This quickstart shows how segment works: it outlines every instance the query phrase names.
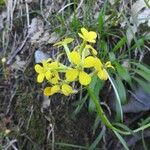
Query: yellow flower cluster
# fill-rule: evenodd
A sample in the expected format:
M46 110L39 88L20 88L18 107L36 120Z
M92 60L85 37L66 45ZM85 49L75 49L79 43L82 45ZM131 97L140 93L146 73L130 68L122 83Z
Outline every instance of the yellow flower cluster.
M107 80L108 78L106 68L110 68L114 69L113 65L112 67L110 60L104 64L101 61L97 56L97 51L89 44L92 43L96 43L97 34L93 31L89 31L84 28L81 28L81 33L78 33L79 35L83 40L83 42L79 45L74 48L74 50L70 51L69 47L68 49L68 44L74 41L73 40L72 38L66 38L63 40L58 42L53 46L63 46L69 62L69 65L65 65L58 61L59 60L55 61L50 58L47 60L43 60L42 65L36 64L35 67L35 71L38 73L37 80L38 83L41 83L46 79L49 86L44 89L44 93L46 96L50 96L56 93L61 93L67 96L73 93L74 91L71 85L70 84L75 81L79 81L80 84L86 86L90 84L92 76L95 74L102 80Z

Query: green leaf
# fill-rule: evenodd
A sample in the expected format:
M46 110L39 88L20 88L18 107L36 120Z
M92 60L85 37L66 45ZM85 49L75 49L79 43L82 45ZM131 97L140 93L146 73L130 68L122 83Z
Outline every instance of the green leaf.
M121 104L126 104L127 103L126 92L125 88L122 82L122 81L119 76L117 76L115 86L116 84L117 89L121 102Z
M92 79L91 84L89 86L95 93L95 97L96 95L97 99L99 99L99 93L102 88L104 84L105 83L101 80L99 80L99 79L95 74ZM95 105L91 99L90 97L89 104L88 108L89 112L95 112Z
M132 70L135 72L146 80L150 82L150 74L147 73L147 72L140 70L134 70L136 69Z
M122 145L123 145L126 150L130 150L129 149L126 142L120 134L114 130L113 131L119 140Z
M136 77L133 77L134 80L141 86L142 86L143 90L150 94L150 89L149 91L150 87L150 82L147 82L143 80Z
M128 127L125 125L121 123L114 123L112 124L118 127L120 127L126 131L127 131L133 135L136 136L134 132Z
M149 74L150 74L150 67L145 64L135 63L137 62L132 62L130 63L136 65L136 67L140 69Z
M104 4L98 16L97 23L98 21L98 31L100 34L101 36L104 30L105 16L107 4L107 0L105 0Z
M144 150L148 150L146 143L144 139L144 131L142 131L142 141Z
M116 97L116 106L117 110L116 108L117 113L116 117L117 121L119 121L123 122L123 113L121 103L120 95L119 94L119 90L118 92L116 84L113 78L112 79L108 73L109 82L110 81L115 93Z
M105 127L103 127L101 132L100 133L94 141L89 148L89 150L94 150L102 138L105 133Z
M138 38L137 43L136 43L129 49L132 50L133 50L139 47L140 45L140 47L144 45L144 39L142 38L140 39L139 40Z
M71 23L71 28L72 26L73 31L78 31L78 30L80 27L80 23L76 15L74 15Z
M109 59L112 63L113 62L116 60L116 56L115 56L114 52L109 52Z
M72 116L71 114L72 118L76 118L75 117L81 110L83 106L88 98L89 95L87 94L80 100L79 100L77 105L78 105L75 110L72 114Z
M126 43L127 39L126 37L123 37L116 45L113 49L112 51L115 52L119 49L122 48L125 43Z
M119 64L120 63L116 63L116 66L115 66L117 70L118 73L122 78L123 79L131 85L131 78L127 69Z

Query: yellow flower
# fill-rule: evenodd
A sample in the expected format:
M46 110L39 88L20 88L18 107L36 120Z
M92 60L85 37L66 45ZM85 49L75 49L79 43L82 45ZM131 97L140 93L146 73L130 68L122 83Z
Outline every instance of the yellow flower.
M50 63L51 60L49 58L48 60L45 60L42 62L42 66L38 64L35 65L35 71L38 73L37 80L38 83L42 83L45 77L48 81L49 80L54 77L57 76L58 77L57 73L58 75L58 73L59 72L55 71L58 67L58 62L52 62Z
M79 36L82 38L84 41L90 42L90 43L96 43L96 37L97 37L97 35L96 32L93 31L90 31L88 32L88 30L86 30L85 28L81 28L81 33L78 33ZM83 33L81 34L81 33Z
M44 95L49 96L54 95L52 94L58 93L60 89L59 85L55 85L51 87L46 87L44 90Z
M66 70L66 75L65 73L66 79L67 81L71 82L77 79L78 77L79 79L79 81L81 85L87 85L91 82L91 78L90 75L87 74L84 70L84 68L89 68L94 67L95 60L94 57L90 56L87 57L83 59L77 51L74 51L70 53L70 59L73 64L74 66L75 64L74 68L70 68Z
M72 92L73 94L73 90L71 86L65 83L60 86L61 85L55 85L51 87L46 87L44 90L44 95L49 96L50 96L56 93L62 93L66 96L69 96Z
M90 51L93 55L97 55L97 53L96 49L94 49L91 45L86 44L85 49L88 49L92 51ZM86 54L86 51L85 52ZM88 52L89 52L89 51L88 50Z
M60 78L59 79L59 75L57 71L55 70L53 70L52 73L51 77L48 81L53 84L57 84Z
M70 43L75 39L69 38L65 38L65 39L54 44L54 46L58 46L59 47Z
M73 94L73 90L71 86L67 84L63 84L61 88L61 91L65 96L69 96L72 92Z
M109 61L107 62L103 65L100 59L96 58L95 59L95 65L94 66L97 73L97 76L102 80L107 80L108 79L108 75L106 69L104 68L110 68L115 69L111 64L111 62Z

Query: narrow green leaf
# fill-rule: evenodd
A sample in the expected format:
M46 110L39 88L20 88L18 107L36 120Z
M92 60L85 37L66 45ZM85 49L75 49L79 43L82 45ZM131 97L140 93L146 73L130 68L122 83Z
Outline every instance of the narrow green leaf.
M130 63L136 65L136 67L142 70L148 74L150 74L150 67L145 64L135 63L137 62L132 62Z
M99 93L102 88L104 84L104 82L100 80L99 79L96 75L94 76L93 76L91 84L89 86L94 92L96 97L97 97L98 100L99 98ZM91 99L90 97L89 103L89 107L88 108L89 112L95 112L95 105Z
M122 81L119 76L117 76L116 81L116 85L117 89L121 102L121 104L126 104L127 103L126 92L124 85L122 82Z
M117 102L116 100L117 104L116 102L117 110L117 116L116 117L117 121L119 121L123 122L123 113L121 104L121 100L116 86L115 81L111 78L109 74L107 73L109 80L110 81L113 88L116 96L116 98Z
M126 142L121 135L117 132L113 130L113 131L119 140L122 145L123 145L126 150L130 150L129 149Z
M134 70L136 69L132 70L135 72L146 80L150 82L150 74L147 73L147 72L140 70Z
M75 110L72 114L72 116L71 114L72 118L76 118L75 117L81 110L83 106L88 98L89 95L87 93L86 96L84 96L80 101L79 99L78 105Z
M89 150L94 150L102 138L105 133L105 127L103 127L101 132L100 133L94 141L89 148Z
M118 73L122 78L123 79L130 84L131 84L131 78L127 69L119 64L120 63L116 63L116 66L115 66L117 70Z
M107 4L107 0L105 0L104 4L98 16L97 23L98 21L98 31L100 34L101 36L102 34L102 33L104 30L105 16Z
M114 52L109 52L109 59L112 63L113 62L116 60L116 56L115 56Z
M150 82L147 82L143 80L136 77L133 77L134 80L141 86L143 87L141 88L145 89L143 90L150 94L150 89L149 91L150 87Z
M119 49L122 48L125 43L126 43L127 39L126 37L123 37L116 45L113 49L112 51L115 52Z
M144 139L144 131L142 131L142 141L144 150L148 150L147 146Z
M136 136L134 132L128 127L124 124L120 123L116 123L112 124L118 127L120 127L126 131L127 131L133 135Z

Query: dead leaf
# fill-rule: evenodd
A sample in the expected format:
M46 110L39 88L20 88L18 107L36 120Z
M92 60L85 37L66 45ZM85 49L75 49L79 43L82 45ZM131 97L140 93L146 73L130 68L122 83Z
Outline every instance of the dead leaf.
M49 32L44 32L43 36L41 36L39 40L36 41L41 44L47 43L50 37L50 36Z
M131 7L131 11L132 15L135 15L145 7L146 9L147 5L146 5L144 0L137 0Z
M3 11L0 16L0 30L4 28L4 20L7 16L7 12Z
M130 45L135 33L137 32L137 26L135 25L128 27L126 33L128 45Z
M25 66L27 63L27 61L22 61L18 55L16 57L16 61L10 66L12 69L19 70L23 71L25 67Z
M109 2L112 6L115 2L115 0L109 0Z
M49 97L45 96L44 97L44 98L42 106L42 110L48 108L50 105L50 101Z
M57 35L54 31L51 35L50 39L48 41L49 44L52 44L56 42L56 40L57 42L59 38L58 33Z
M42 20L38 18L33 18L31 22L30 27L28 31L28 34L31 39L31 42L32 44L37 43L37 42L44 31L44 24Z
M150 28L150 9L145 9L140 13L139 13L137 18L138 20L137 26L138 24L138 26L143 23L147 22L147 23Z

